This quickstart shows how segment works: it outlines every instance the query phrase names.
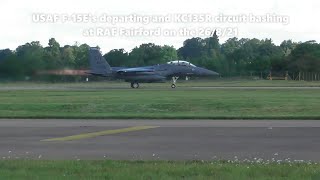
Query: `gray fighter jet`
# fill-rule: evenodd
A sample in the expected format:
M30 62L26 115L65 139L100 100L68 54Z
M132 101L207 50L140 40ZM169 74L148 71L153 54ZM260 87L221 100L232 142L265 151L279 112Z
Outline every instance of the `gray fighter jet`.
M214 76L219 74L215 72L204 68L198 67L186 61L179 60L171 61L166 64L162 64L150 66L132 68L120 67L110 67L110 66L105 59L101 54L99 49L92 47L89 51L89 58L91 69L92 70L88 73L96 76L109 77L119 79L123 79L127 82L131 82L131 88L139 88L139 83L144 83L163 82L168 78L172 79L172 83L171 87L176 89L176 83L179 77L190 77L195 76L199 77L204 76Z

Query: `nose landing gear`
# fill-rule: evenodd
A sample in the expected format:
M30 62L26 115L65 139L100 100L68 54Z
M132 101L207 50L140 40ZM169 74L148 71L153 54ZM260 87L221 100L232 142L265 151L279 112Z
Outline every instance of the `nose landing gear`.
M139 83L135 82L131 82L131 88L137 89L138 87L139 89Z
M176 83L179 78L180 77L172 77L172 83L171 88L176 88Z

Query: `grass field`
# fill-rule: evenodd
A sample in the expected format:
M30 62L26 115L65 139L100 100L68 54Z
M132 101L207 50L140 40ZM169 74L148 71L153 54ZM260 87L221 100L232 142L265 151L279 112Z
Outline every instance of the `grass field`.
M257 90L251 89L190 89L186 88L176 89L165 88L159 89L155 88L151 89L146 88L140 89L84 89L80 88L76 90L69 89L65 90L0 90L0 117L3 118L132 118L179 119L183 118L192 119L295 119L320 119L320 93L318 89L261 89Z
M320 81L295 81L273 80L274 81L266 80L225 80L221 79L215 80L203 80L199 79L199 80L186 81L182 80L178 80L177 87L320 87ZM13 88L19 88L23 87L28 88L36 87L41 88L104 88L108 87L119 88L128 88L130 87L129 83L122 82L116 81L107 81L105 82L95 82L63 83L45 83L27 82L5 83L0 83L0 89L4 87ZM170 82L165 83L161 83L141 84L141 88L170 88Z
M215 82L182 82L177 89L170 89L168 84L143 84L141 89L130 89L127 83L64 83L54 84L32 83L0 83L0 118L122 118L179 119L320 119L320 89L198 89L182 88L191 86L240 87L320 87L320 82L295 82L271 81L217 81ZM28 179L32 180L61 179L85 180L90 179L143 179L147 180L162 179L187 179L256 180L265 180L269 179L278 180L316 180L320 179L320 165L313 163L289 163L265 162L261 163L251 162L202 162L198 161L178 162L154 161L114 161L110 160L92 161L56 161L34 160L15 160L0 160L0 179Z
M204 179L243 180L264 180L269 179L278 180L316 180L320 179L320 166L315 164L308 164L288 163L280 164L274 163L268 164L232 163L210 162L167 162L161 161L147 162L137 161L133 162L127 161L113 161L109 160L103 161L59 161L15 160L9 161L0 161L0 179L20 180L21 179L43 180L50 179L72 179L77 180L81 179L85 180L92 179L123 179L127 180L134 179L144 180L165 179Z

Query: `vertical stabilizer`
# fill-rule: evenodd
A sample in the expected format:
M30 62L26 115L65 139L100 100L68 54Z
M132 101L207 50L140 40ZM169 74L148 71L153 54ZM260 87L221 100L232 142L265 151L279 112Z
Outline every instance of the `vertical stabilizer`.
M109 75L113 72L112 71L110 66L105 59L101 54L99 49L95 47L91 47L89 50L89 58L91 70L90 73L94 75L98 75L105 76Z

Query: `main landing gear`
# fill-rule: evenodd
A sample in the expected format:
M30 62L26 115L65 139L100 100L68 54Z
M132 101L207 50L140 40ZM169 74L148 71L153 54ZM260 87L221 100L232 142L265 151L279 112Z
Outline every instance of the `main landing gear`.
M176 83L179 78L180 77L172 77L172 83L171 88L176 88Z
M174 88L172 89L176 88L176 84L178 79L180 78L178 77L172 77L172 81L171 88ZM137 82L131 82L131 88L135 89L139 88L139 83Z
M137 89L138 87L139 89L139 83L135 82L131 82L131 88Z

